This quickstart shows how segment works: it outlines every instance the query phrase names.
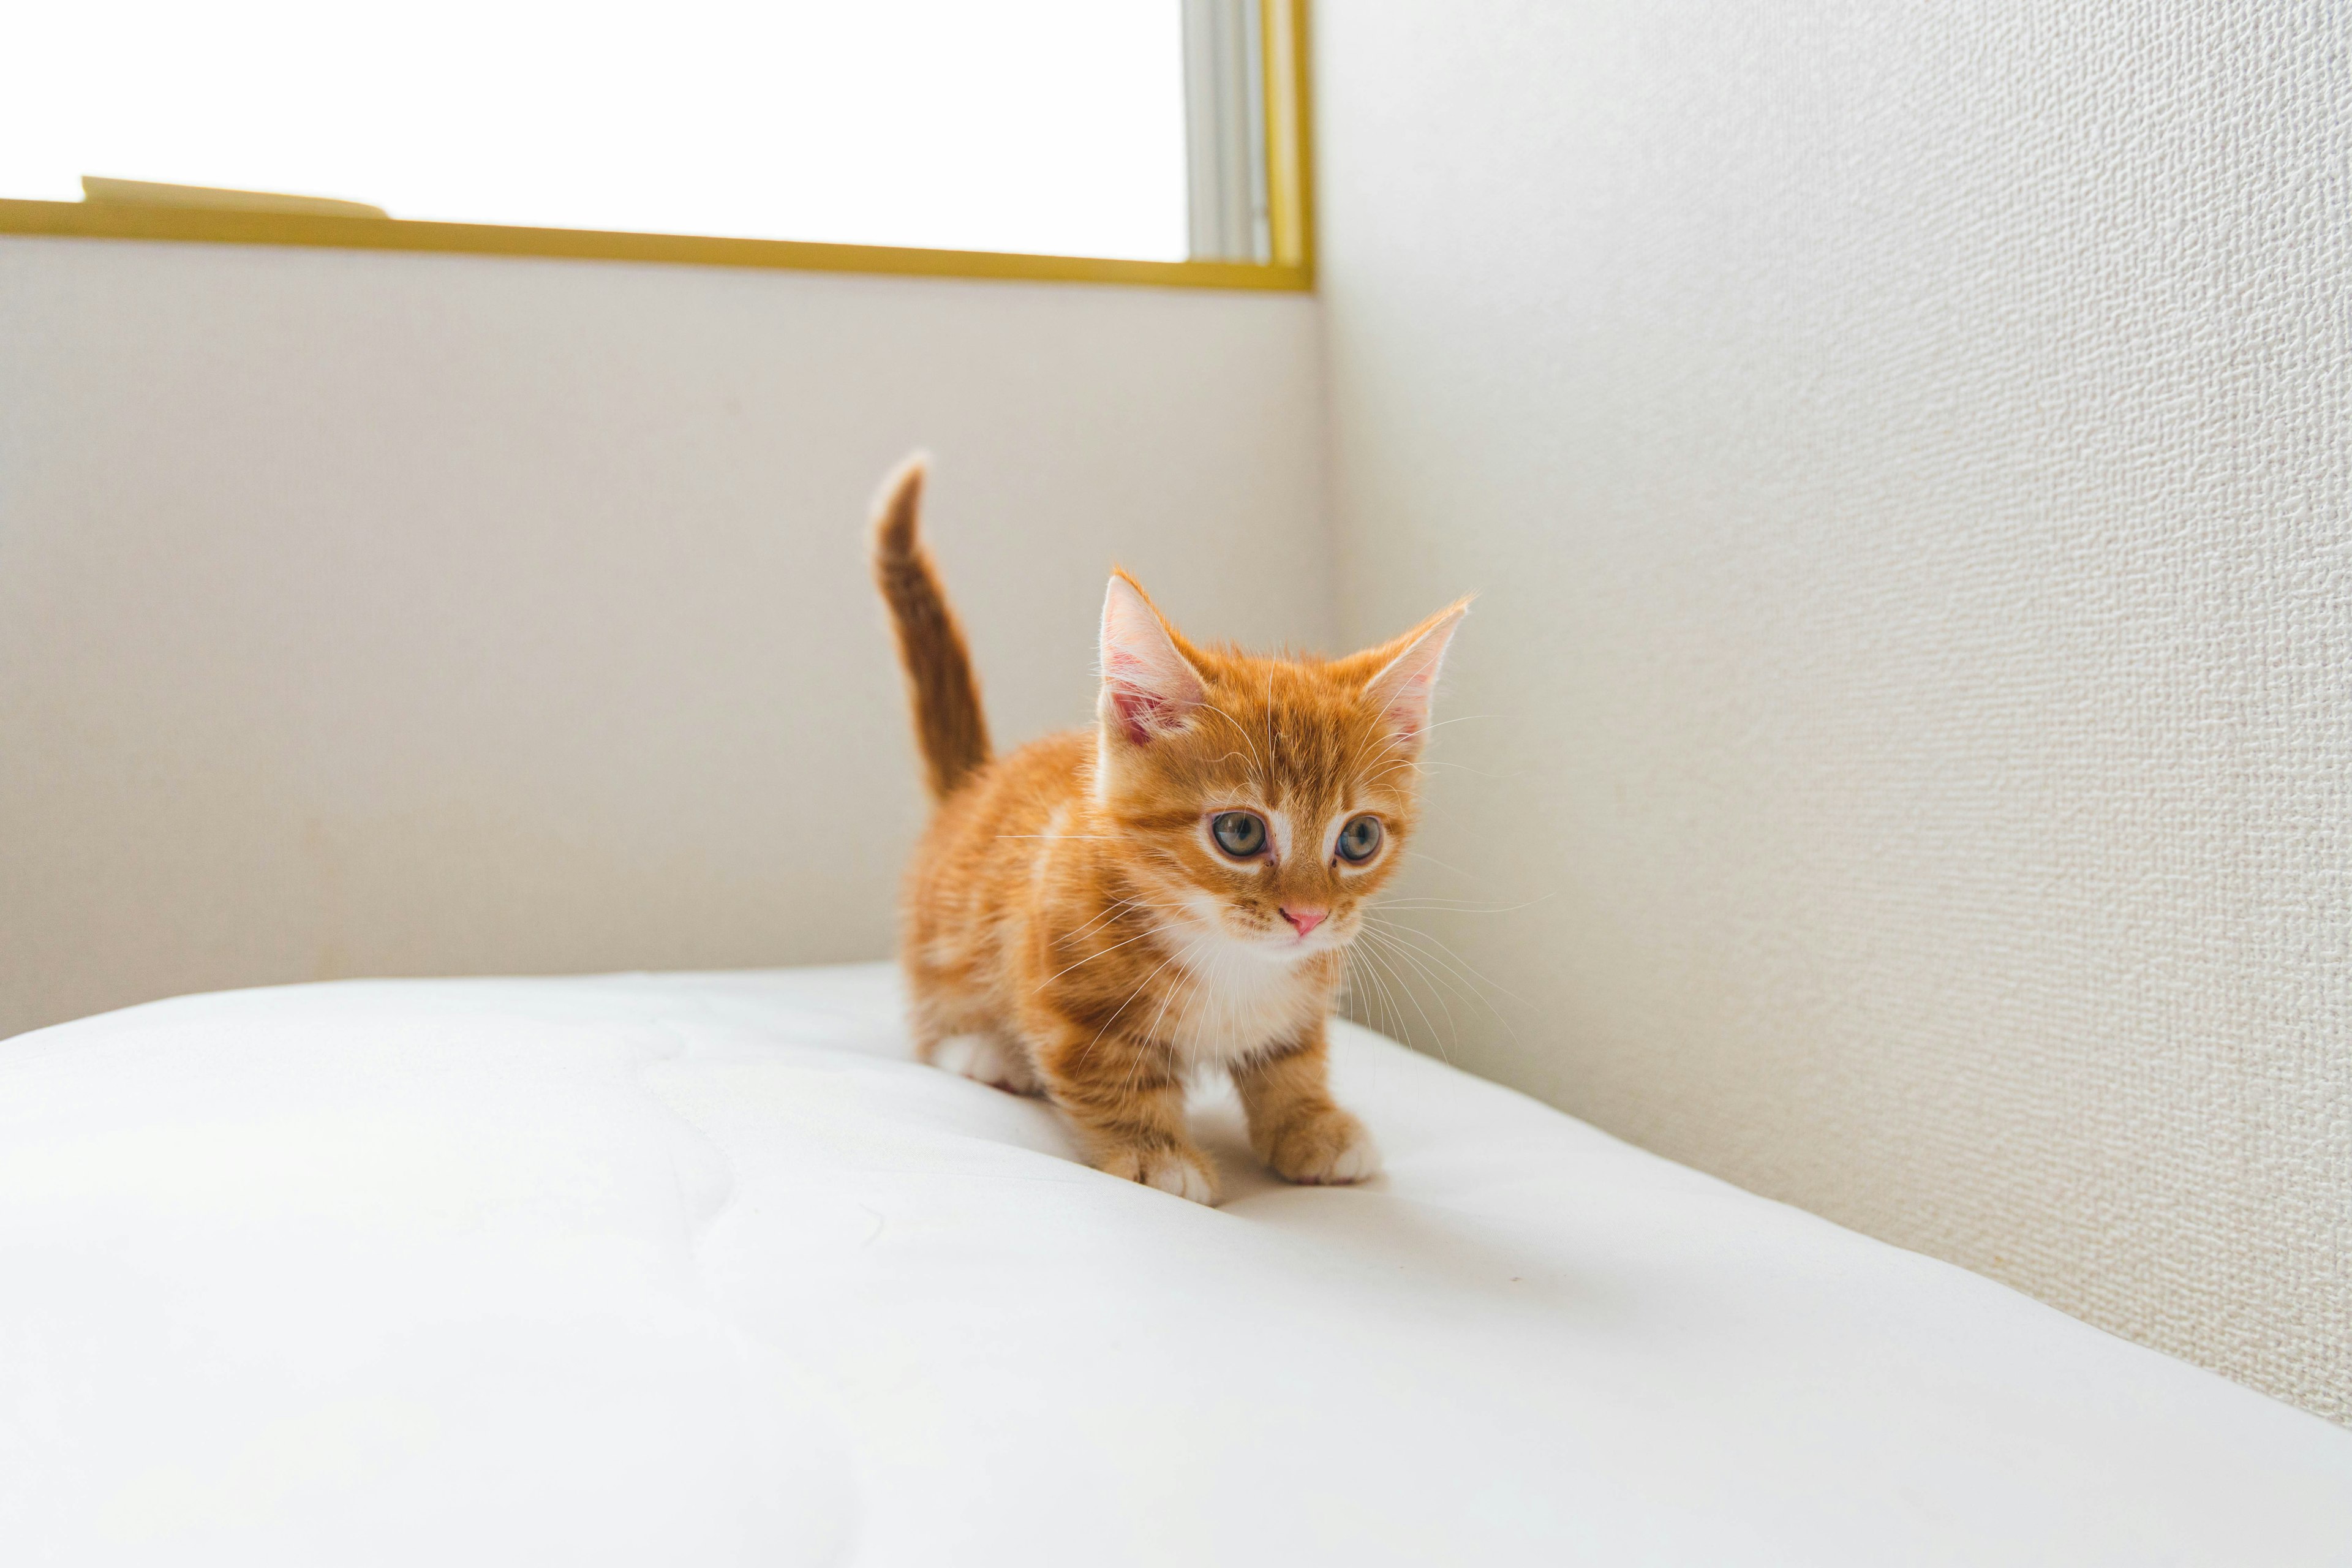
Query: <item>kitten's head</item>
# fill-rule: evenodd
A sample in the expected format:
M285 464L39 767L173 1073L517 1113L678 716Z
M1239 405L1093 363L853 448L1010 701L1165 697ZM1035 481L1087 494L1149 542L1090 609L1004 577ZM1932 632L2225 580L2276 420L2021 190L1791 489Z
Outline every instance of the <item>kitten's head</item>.
M1419 814L1419 757L1429 729L1432 695L1448 642L1466 610L1466 600L1447 607L1392 642L1336 660L1262 658L1192 644L1160 616L1139 585L1122 572L1111 578L1103 613L1095 798L1118 828L1126 870L1150 901L1215 949L1236 949L1274 963L1289 963L1347 944L1361 928L1365 902L1395 873Z

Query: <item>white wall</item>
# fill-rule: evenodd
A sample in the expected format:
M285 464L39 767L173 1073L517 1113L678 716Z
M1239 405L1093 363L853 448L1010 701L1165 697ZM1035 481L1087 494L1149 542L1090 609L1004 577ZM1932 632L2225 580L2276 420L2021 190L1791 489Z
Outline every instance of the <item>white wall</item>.
M864 509L886 466L919 443L938 455L933 532L969 619L1001 742L1087 719L1100 587L1116 557L1201 634L1323 641L1330 631L1315 306L1297 297L114 242L0 240L0 1033L177 992L328 976L773 964L886 953L898 864L920 813L898 677L863 563Z
M2014 1283L2072 1311L2339 1418L2352 1417L2352 112L2341 9L2311 4L1752 5L1725 0L1396 1L1318 9L1318 146L1344 635L1393 628L1457 590L1485 590L1452 665L1452 713L1501 715L1446 729L1437 799L1425 890L1527 910L1419 917L1521 1002L1454 1003L1454 1056L1675 1158Z

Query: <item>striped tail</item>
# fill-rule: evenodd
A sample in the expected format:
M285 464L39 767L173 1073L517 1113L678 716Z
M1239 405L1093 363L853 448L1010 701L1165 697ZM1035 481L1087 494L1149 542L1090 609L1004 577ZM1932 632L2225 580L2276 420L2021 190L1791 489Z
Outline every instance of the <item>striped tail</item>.
M906 461L886 483L873 529L875 580L890 610L909 691L918 738L927 767L929 786L935 801L944 800L989 761L992 752L964 637L919 532L919 505L927 469L919 455Z

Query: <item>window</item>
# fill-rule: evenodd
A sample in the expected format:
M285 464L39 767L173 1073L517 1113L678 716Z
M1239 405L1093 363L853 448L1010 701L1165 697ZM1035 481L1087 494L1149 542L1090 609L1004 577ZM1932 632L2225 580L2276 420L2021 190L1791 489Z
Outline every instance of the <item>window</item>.
M1248 286L1304 287L1307 258L1300 0L402 0L322 7L274 0L81 0L14 10L0 30L19 67L0 103L0 232L96 234Z

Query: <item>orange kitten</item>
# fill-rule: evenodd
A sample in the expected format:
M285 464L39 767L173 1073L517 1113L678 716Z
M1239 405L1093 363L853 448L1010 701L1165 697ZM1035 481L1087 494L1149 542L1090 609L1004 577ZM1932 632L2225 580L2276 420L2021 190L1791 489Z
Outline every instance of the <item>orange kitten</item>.
M936 811L906 878L902 950L921 1058L1007 1089L1045 1094L1067 1118L1097 1168L1208 1204L1217 1197L1213 1165L1187 1135L1183 1086L1193 1069L1222 1065L1233 1075L1258 1156L1293 1183L1352 1183L1378 1173L1379 1155L1365 1128L1327 1093L1325 1029L1365 903L1395 871L1417 817L1417 767L1441 661L1467 602L1447 607L1394 642L1338 660L1267 658L1192 644L1166 621L1130 576L1114 572L1102 612L1097 721L993 759L965 643L918 529L924 469L917 460L888 482L875 529L876 577L893 614Z

